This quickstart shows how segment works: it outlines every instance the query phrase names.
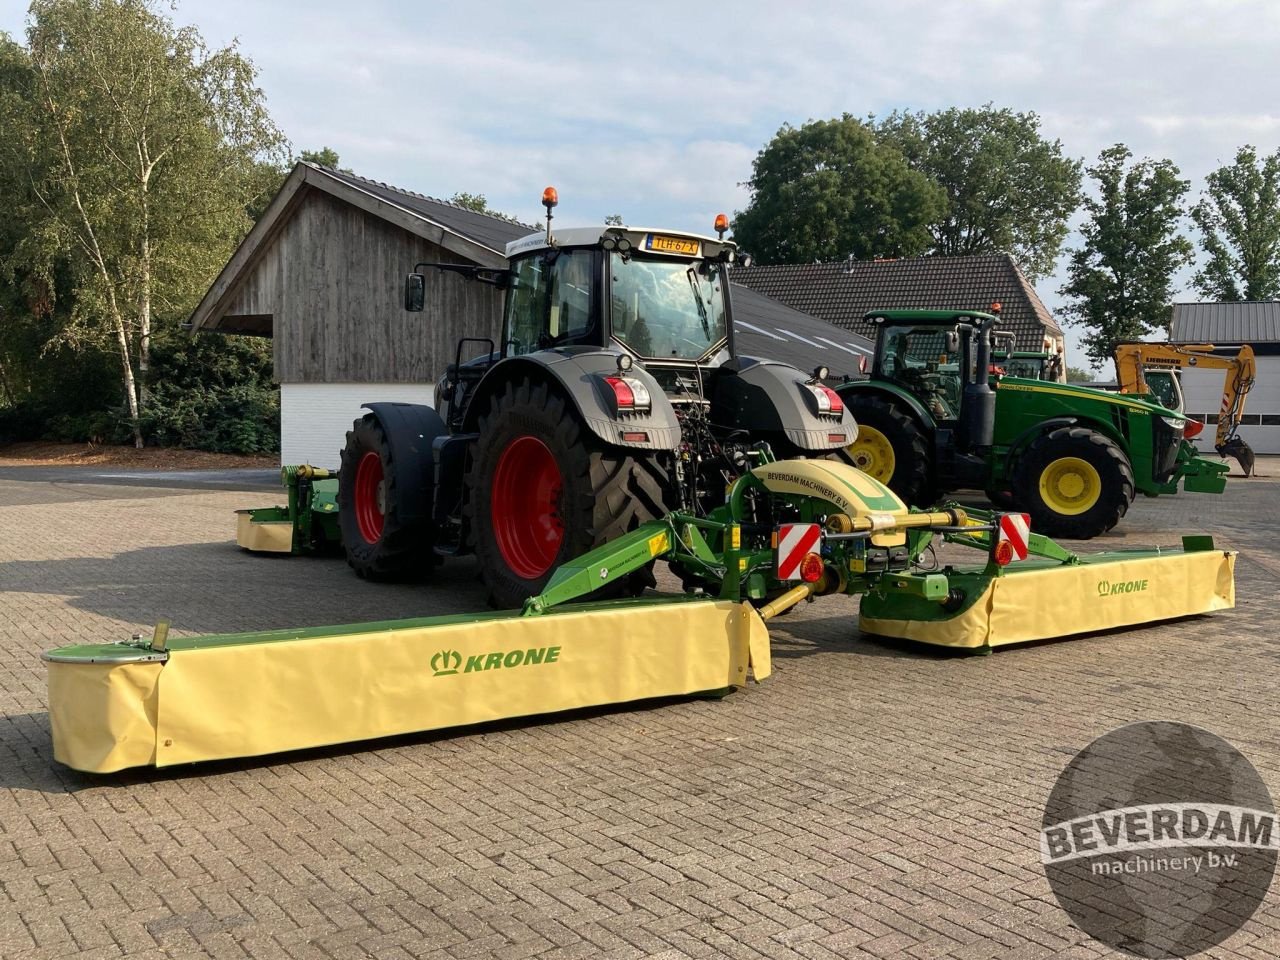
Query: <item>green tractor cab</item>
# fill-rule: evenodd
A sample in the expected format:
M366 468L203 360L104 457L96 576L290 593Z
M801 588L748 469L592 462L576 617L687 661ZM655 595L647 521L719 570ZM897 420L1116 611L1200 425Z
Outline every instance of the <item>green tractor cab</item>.
M965 488L982 489L1001 507L1029 512L1036 530L1052 536L1086 540L1109 530L1124 516L1137 493L1152 496L1186 491L1219 493L1225 488L1226 465L1202 459L1184 438L1185 416L1146 397L1114 394L1087 387L1000 373L1006 359L992 346L998 317L980 311L880 310L865 315L877 326L876 351L869 379L844 384L837 389L859 425L858 439L843 451L849 461L887 484L908 503L926 505L945 492Z

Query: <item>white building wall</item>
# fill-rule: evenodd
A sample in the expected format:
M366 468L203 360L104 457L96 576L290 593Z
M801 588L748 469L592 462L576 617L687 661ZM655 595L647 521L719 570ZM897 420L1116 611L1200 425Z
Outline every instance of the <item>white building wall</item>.
M1280 357L1265 356L1257 358L1257 379L1247 398L1244 421L1238 433L1258 454L1280 454ZM1218 414L1228 371L1220 370L1186 368L1180 373L1187 414L1191 415ZM1210 423L1195 441L1200 450L1212 453L1216 427Z
M406 402L433 405L434 384L320 383L283 383L281 387L281 461L283 465L305 464L332 469L340 467L340 453L352 423L366 412L360 407L365 402L384 401Z

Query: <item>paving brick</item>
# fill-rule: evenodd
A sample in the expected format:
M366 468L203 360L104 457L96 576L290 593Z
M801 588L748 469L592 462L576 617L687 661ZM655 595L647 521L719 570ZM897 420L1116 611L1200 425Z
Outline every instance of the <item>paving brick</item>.
M41 538L0 536L0 954L3 960L130 956L467 958L728 957L1091 958L1111 955L1073 928L1055 902L1038 864L1036 832L1051 783L1076 749L1114 725L1165 716L1207 726L1243 749L1273 788L1280 787L1280 731L1273 711L1280 640L1273 628L1280 592L1280 484L1269 478L1233 483L1222 497L1182 495L1137 503L1120 528L1087 549L1177 541L1182 532L1205 531L1241 551L1235 612L968 659L859 638L854 601L838 597L807 605L774 624L775 676L728 698L575 713L552 722L506 724L180 770L83 777L51 760L42 648L126 636L167 615L183 634L478 611L484 604L470 561L446 563L428 584L371 584L352 577L341 559L255 559L233 546L231 509L276 500L275 494L18 481L0 473L0 530L42 530ZM1269 899L1241 933L1207 956L1256 960L1277 955L1280 907Z

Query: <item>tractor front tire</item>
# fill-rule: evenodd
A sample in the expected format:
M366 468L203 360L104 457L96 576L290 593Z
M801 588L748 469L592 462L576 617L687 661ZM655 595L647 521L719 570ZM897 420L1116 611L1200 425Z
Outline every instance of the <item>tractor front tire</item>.
M479 419L479 434L466 484L472 540L491 605L503 609L519 608L528 597L540 594L556 567L667 512L665 503L668 480L665 468L653 454L609 447L592 434L563 397L547 385L526 378L509 384L491 399L488 413ZM647 568L600 591L599 595L640 592L655 581Z
M1013 491L1016 502L1031 515L1031 529L1049 536L1081 540L1093 538L1113 528L1125 514L1135 495L1133 468L1123 450L1112 440L1099 432L1083 427L1059 427L1037 438L1019 459L1013 472Z
M931 461L932 442L914 416L898 407L877 397L859 396L855 393L845 393L842 398L857 424L858 436L854 443L838 451L839 458L885 484L909 506L928 506L935 498L932 479Z
M369 414L354 422L341 455L338 498L342 542L348 563L360 577L381 581L411 579L422 575L430 568L432 539L429 523L424 521L411 522L404 517L404 506L414 495L414 491L401 490L397 484L393 450L377 417Z

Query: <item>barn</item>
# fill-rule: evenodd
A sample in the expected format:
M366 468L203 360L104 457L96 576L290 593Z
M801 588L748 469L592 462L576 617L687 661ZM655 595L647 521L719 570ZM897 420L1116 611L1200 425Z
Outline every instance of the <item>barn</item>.
M1256 383L1248 394L1239 435L1257 454L1280 454L1280 301L1225 303L1178 303L1173 305L1170 332L1171 341L1179 343L1214 344L1219 355L1234 356L1240 345L1249 344L1255 352L1257 365ZM1180 375L1187 415L1210 424L1216 423L1225 382L1224 371L1187 368ZM1213 431L1207 429L1197 441L1201 449L1212 450Z
M419 262L447 262L505 269L505 244L538 231L539 227L472 210L351 174L301 161L188 319L191 331L272 337L275 378L281 387L281 462L336 467L345 434L365 401L388 400L431 404L436 378L455 359L462 338L500 338L502 291L452 272L431 271L423 313L403 310L403 278ZM738 352L777 359L807 370L824 363L836 374L854 374L859 358L873 351L869 340L735 285ZM483 352L484 347L472 343L463 358Z

